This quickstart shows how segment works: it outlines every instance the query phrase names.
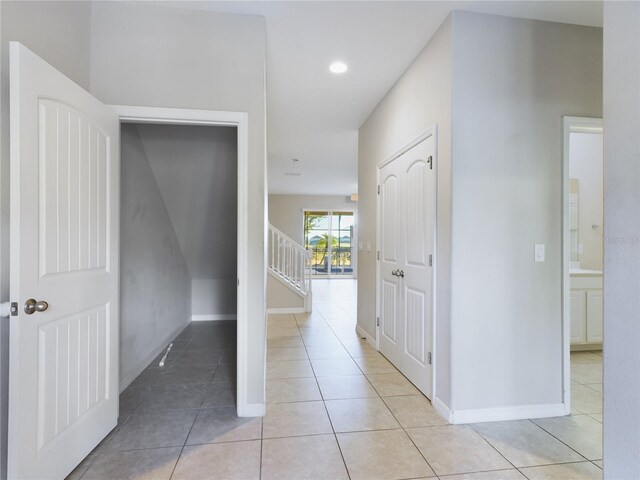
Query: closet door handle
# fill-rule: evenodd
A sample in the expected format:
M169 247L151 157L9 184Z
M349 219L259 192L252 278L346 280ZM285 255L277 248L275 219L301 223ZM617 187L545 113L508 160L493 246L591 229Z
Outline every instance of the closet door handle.
M403 270L399 270L398 272L398 276L402 278L404 278L405 274Z

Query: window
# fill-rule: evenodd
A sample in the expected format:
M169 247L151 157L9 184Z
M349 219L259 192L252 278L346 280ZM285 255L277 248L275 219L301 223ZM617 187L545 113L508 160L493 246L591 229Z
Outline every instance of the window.
M354 276L352 257L354 242L354 213L341 211L304 211L304 236L305 248L312 250L312 271L315 276Z

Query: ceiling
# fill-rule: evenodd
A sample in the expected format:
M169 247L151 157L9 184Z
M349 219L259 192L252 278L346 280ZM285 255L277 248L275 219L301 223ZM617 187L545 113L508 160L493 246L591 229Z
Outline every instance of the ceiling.
M426 44L451 10L458 9L526 18L594 26L602 26L602 1L570 1L301 1L229 2L223 1L179 2L180 7L230 13L262 15L266 20L267 52L268 180L270 193L346 195L357 192L357 130L374 108ZM329 72L329 63L339 59L348 64L349 69L345 74L335 75Z

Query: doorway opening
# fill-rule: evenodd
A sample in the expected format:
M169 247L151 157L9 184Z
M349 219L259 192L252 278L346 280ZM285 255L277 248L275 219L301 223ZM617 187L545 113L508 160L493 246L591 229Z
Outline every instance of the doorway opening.
M305 248L311 252L311 272L314 277L323 278L355 278L355 260L354 247L356 243L355 232L355 213L351 211L326 211L304 210L304 231L303 235Z
M247 321L246 317L247 287L247 217L241 213L246 211L247 173L247 113L138 107L112 106L120 116L123 136L128 128L139 135L133 146L134 154L146 156L147 168L136 173L149 184L161 206L152 206L148 198L146 210L140 187L130 189L134 199L138 196L140 200L132 202L130 224L153 212L156 221L172 227L174 235L166 234L162 241L164 263L155 263L155 271L147 264L142 273L152 277L156 283L169 283L169 277L180 275L190 282L189 294L180 291L182 309L173 307L177 319L173 319L175 331L171 333L170 319L162 326L169 335L155 345L158 367L170 344L174 344L168 354L163 369L173 360L176 367L189 363L193 372L200 371L201 381L214 382L213 366L230 383L237 416L259 416L264 414L263 410L247 403ZM123 367L120 389L146 375L142 359L127 377ZM152 312L162 300L157 293L155 298L148 298L146 308ZM140 264L153 255L150 248L140 251ZM167 295L176 295L174 289L164 284ZM188 352L194 348L204 352ZM123 204L123 224L126 211ZM123 272L123 284L127 281ZM123 315L126 307L123 301Z
M579 117L563 117L564 152L563 159L563 328L565 414L585 414L601 422L602 418L602 363L603 329L603 119Z

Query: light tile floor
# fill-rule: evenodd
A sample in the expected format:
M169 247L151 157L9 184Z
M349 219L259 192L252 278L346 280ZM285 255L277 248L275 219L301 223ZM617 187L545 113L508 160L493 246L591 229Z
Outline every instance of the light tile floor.
M266 414L263 419L237 418L234 406L234 325L222 323L194 323L176 340L166 368L159 369L154 361L121 396L121 418L118 426L69 478L96 479L250 479L254 478L273 479L400 479L439 478L457 480L574 479L601 479L602 387L602 354L592 352L572 354L573 415L569 417L448 426L432 408L430 402L381 355L355 335L355 280L314 281L314 312L308 315L270 315L268 322Z

